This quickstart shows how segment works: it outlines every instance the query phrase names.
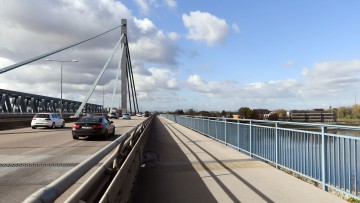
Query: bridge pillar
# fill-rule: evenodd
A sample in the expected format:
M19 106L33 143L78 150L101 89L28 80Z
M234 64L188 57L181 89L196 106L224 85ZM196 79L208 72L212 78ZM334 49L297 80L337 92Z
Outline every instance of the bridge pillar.
M122 54L121 61L121 107L122 113L126 113L127 111L127 76L126 71L127 62L126 51L125 47L121 50L125 50L120 54ZM121 35L126 35L127 33L127 21L126 19L122 19L121 21L122 25L121 30ZM123 38L122 45L123 46L127 46L127 44L125 42L125 38Z

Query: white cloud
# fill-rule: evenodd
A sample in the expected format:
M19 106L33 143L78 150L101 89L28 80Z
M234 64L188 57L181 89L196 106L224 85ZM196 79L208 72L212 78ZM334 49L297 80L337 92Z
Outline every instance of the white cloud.
M138 62L147 62L163 64L169 65L173 68L177 66L177 62L175 59L179 53L181 49L173 42L180 36L173 32L165 33L161 30L157 29L153 22L146 18L142 20L134 18L135 23L131 30L131 35L130 48L131 54L135 59L139 59Z
M150 9L146 1L147 0L134 0L136 4L137 4L139 8L142 13L142 14L146 15L148 14Z
M303 69L302 74L304 77L304 82L305 84L301 92L304 97L312 96L317 95L339 95L344 92L350 91L354 91L360 87L360 60L354 60L350 61L335 61L321 62L315 63L312 67Z
M168 37L169 39L174 41L180 38L180 35L174 32L170 32L169 34L168 32Z
M236 33L240 33L240 29L238 25L235 23L232 24L232 28Z
M209 13L205 12L195 11L196 12L190 12L189 16L188 14L183 14L182 18L185 26L188 30L187 38L192 40L205 42L209 45L212 45L218 43L224 42L226 37L228 33L228 26L225 20L217 17Z
M356 90L360 88L360 60L353 60L351 61L332 61L315 63L312 67L302 69L303 78L297 80L293 79L265 81L266 82L256 82L245 84L237 84L236 82L218 81L205 81L198 75L193 75L189 76L186 82L189 89L210 98L214 102L220 102L212 106L223 105L220 109L228 109L225 104L234 108L238 108L242 106L248 106L252 108L276 108L299 109L326 108L329 106L340 106L349 101L348 95L353 95ZM211 101L203 98L200 102Z
M134 18L134 22L135 24L139 29L142 34L149 33L147 32L155 31L156 29L155 25L150 20L146 18L142 20L140 19Z
M166 5L170 8L174 8L177 7L177 2L174 0L165 0Z

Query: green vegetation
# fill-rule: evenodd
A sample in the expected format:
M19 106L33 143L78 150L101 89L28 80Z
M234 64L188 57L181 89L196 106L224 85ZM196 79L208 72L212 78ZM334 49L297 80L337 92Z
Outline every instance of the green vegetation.
M339 119L360 119L360 105L354 105L351 107L340 107L336 109L337 117Z
M266 109L251 109L248 107L240 107L237 112L233 112L222 110L221 112L217 111L197 111L193 109L189 109L185 111L182 109L177 109L176 111L172 112L166 112L172 114L184 115L197 116L216 117L220 117L233 118L233 115L238 115L240 119L241 118L248 119L261 119L276 120L283 119L286 117L286 113L287 111L283 109L276 110L272 112Z

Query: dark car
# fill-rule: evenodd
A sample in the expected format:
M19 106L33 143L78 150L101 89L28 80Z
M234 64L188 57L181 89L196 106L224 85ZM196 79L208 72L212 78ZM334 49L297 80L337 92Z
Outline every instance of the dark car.
M150 116L150 112L149 111L145 111L144 117L149 117Z
M107 139L109 135L114 135L115 133L115 126L113 125L113 121L109 121L106 117L100 116L87 116L80 118L72 127L72 131L73 139L79 139L79 137L100 137L106 139Z

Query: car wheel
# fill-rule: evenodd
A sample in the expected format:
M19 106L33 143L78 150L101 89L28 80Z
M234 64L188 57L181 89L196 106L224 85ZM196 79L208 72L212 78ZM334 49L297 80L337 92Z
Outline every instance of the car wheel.
M54 122L53 121L51 128L54 129L56 128L54 127L56 127Z
M115 127L111 135L114 136L115 134Z
M36 129L38 127L32 126L32 129Z
M61 128L64 128L65 126L65 121L64 121L61 126Z
M105 140L108 139L108 131L107 128L103 136L103 137Z

